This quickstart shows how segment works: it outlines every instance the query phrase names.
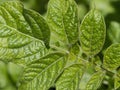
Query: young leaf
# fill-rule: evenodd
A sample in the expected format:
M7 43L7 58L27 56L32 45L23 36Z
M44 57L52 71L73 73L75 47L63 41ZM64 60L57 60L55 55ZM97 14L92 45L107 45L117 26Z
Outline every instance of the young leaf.
M70 45L75 43L78 39L78 13L77 6L74 0L50 0L48 5L47 20L51 29L51 42L50 40L51 45L60 46L68 48L67 44L68 45Z
M36 39L43 40L47 47L48 47L50 35L50 31L48 26L46 22L37 12L30 10L28 10L24 9L23 5L19 2L15 1L17 2L13 1L8 1L10 2L6 2L0 5L0 24L5 25L7 25L23 33L36 38Z
M34 61L29 64L28 64L23 73L21 86L20 86L19 90L48 90L54 83L54 82L59 74L60 74L65 64L65 59L63 54L59 53L52 53L50 54L49 54L38 60Z
M110 46L106 51L104 55L104 60L103 64L104 68L105 68L110 71L115 70L120 66L120 44L114 44Z
M39 59L46 54L48 50L46 48L43 42L42 41L35 38L27 35L23 33L22 33L15 29L8 26L3 26L5 25L1 26L0 27L0 60L6 61L10 61L19 63L24 64L34 60L38 60Z
M103 46L105 38L106 31L105 26L104 20L100 12L94 9L92 9L84 18L81 24L80 29L80 41L83 51L89 56L93 56L100 52L100 51Z
M57 82L56 83L56 89L59 90L78 90L79 88L79 82L83 74L84 70L83 71L83 66L79 64L76 64L72 65L70 67L66 68L62 74L59 78Z
M99 71L94 74L93 75L88 82L85 90L98 90L96 89L100 86L105 75L105 72L103 71Z

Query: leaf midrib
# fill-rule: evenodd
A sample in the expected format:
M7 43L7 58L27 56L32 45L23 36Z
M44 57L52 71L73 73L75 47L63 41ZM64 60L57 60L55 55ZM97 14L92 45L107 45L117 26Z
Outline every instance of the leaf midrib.
M9 26L8 25L0 24L0 27L2 25L2 27L6 26L6 27L10 28L16 32L27 37L32 39L32 41L35 40L39 42L41 42L41 44L43 44L45 46L43 41L31 36L21 32L14 28Z
M39 39L31 36L31 35L27 35L27 34L23 33L15 28L14 28L16 31L19 31L19 33L23 34L24 35L31 38L36 39L37 41L43 41ZM16 21L8 10L6 10L6 8L3 7L3 6L0 6L1 8L3 8L6 12L9 13L9 14L14 20L16 22ZM13 28L13 27L9 26L6 22L6 25L5 24L3 24L4 26L9 26L9 27ZM19 13L23 14L20 11ZM24 17L23 18L26 20L26 18ZM17 9L13 7L14 9ZM17 24L16 24L16 27L17 27ZM1 16L4 18L2 15ZM26 21L27 23L30 24ZM30 27L32 27L29 25ZM6 21L5 19L4 20ZM24 9L23 9L24 10ZM23 15L24 16L24 15ZM30 15L29 15L30 16ZM2 25L2 24L1 24ZM39 25L38 25L39 26ZM32 29L31 29L32 30ZM44 42L43 43L44 43Z
M56 63L60 61L61 59L62 58L64 57L61 57L57 60L54 61L56 62L54 62L44 69L43 70L43 71L39 73L39 74L34 77L36 78L33 78L30 82L26 83L29 84L30 83L38 77L48 69ZM42 58L41 57L41 59L42 59Z

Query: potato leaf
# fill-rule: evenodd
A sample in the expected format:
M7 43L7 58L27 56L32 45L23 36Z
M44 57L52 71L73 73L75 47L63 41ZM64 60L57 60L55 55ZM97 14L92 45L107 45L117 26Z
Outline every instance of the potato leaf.
M104 60L103 64L104 68L105 68L110 71L116 70L120 65L120 44L114 44L110 46L106 51L104 55Z
M78 90L79 88L79 82L83 74L84 70L82 65L78 64L74 64L65 69L61 76L59 78L57 82L56 83L56 89L59 90Z
M25 9L21 3L17 1L16 2L12 1L8 1L10 2L6 2L0 5L0 59L3 60L15 62L24 64L34 60L38 60L39 59L47 53L48 51L46 47L46 46L49 47L49 43L50 31L48 26L46 22L37 12L30 10Z
M78 13L77 6L74 0L50 0L48 5L47 20L51 29L51 42L50 40L51 45L59 46L63 47L68 48L68 46L75 43L78 39Z
M48 45L49 47L50 32L49 28L46 22L41 15L40 16L37 12L30 10L26 10L20 2L16 1L17 2L13 1L8 1L10 2L6 2L0 5L0 24L5 25L7 25L19 31L20 32L36 38L36 39L43 40L47 47Z
M98 87L99 89L99 85L100 86L105 75L105 71L99 71L93 74L93 75L88 82L85 90L97 90Z
M25 64L31 61L40 59L42 57L46 54L48 50L46 48L43 42L42 41L30 36L26 35L27 34L22 33L15 29L8 26L0 26L0 60L7 61L8 63L8 61L16 63Z
M19 90L48 90L54 83L54 82L59 74L60 74L63 69L63 68L65 65L65 59L63 54L59 53L52 53L50 54L49 54L40 59L41 60L34 61L29 64L28 64L23 73L21 81L21 87L20 85Z
M80 41L83 51L89 56L93 56L100 52L100 51L103 46L105 40L105 36L106 32L104 19L103 18L100 12L94 9L92 9L84 18L81 24L80 29Z

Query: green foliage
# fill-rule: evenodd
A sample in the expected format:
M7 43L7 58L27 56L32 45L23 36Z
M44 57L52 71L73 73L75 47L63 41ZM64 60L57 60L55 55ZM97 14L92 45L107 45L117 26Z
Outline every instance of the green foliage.
M50 0L49 4L48 5L47 20L51 29L51 42L50 40L51 45L52 45L68 48L70 45L75 43L78 39L78 12L76 2L75 4L74 0Z
M63 55L60 53L51 53L53 54L49 54L38 60L32 62L27 65L23 73L21 80L22 80L22 84L19 89L20 90L36 90L34 89L38 90L40 89L43 90L48 90L50 87L51 86L55 83L54 82L59 75L62 71L65 64L65 60L64 55Z
M83 66L79 64L76 64L72 65L66 68L58 80L57 79L56 88L58 90L67 90L65 89L74 90L78 90L79 88L79 81L81 78L84 72L83 71Z
M112 89L119 90L120 88L120 48L119 39L120 35L119 31L120 27L119 28L119 23L114 21L110 22L110 26L106 26L105 21L103 15L107 16L109 13L113 13L114 10L108 1L105 2L108 12L105 12L99 5L91 9L90 11L83 5L85 4L87 6L88 1L86 0L77 1L77 3L73 0L49 0L47 14L45 14L45 18L38 13L30 9L26 9L22 3L18 1L8 1L0 4L0 65L0 90L52 90L52 88L59 90L114 90ZM90 3L90 7L92 7L92 3ZM82 19L81 23L78 22ZM110 39L110 42L106 41ZM85 15L88 10L89 12ZM107 30L107 36L106 33L106 28ZM94 3L98 3L100 0L99 1ZM82 12L79 10L83 10Z
M89 56L93 56L97 54L99 52L100 52L101 49L104 43L106 32L105 26L103 18L100 13L96 10L92 9L94 10L92 10L86 15L81 24L80 29L80 38L81 46L84 52Z
M28 36L24 34L19 32L15 29L8 26L1 26L0 29L0 42L1 40L0 47L0 57L1 55L0 59L4 61L12 61L12 62L24 64L29 62L33 60L37 60L44 55L45 55L46 52L47 54L47 50L44 44L41 40L36 39L30 36Z
M115 69L119 68L120 64L120 44L114 44L110 46L106 51L104 55L104 63L103 64L106 69L112 71L113 70L117 70Z
M43 40L47 46L49 43L50 31L48 26L46 22L37 12L30 10L25 9L21 3L16 1L17 2L12 1L10 2L8 2L1 4L0 8L1 12L0 14L1 18L0 24L9 26L16 29L17 30L23 33L33 37L37 39Z
M86 88L86 90L98 90L96 89L100 86L105 75L105 72L101 70L102 71L99 71L93 74L93 75L88 82Z

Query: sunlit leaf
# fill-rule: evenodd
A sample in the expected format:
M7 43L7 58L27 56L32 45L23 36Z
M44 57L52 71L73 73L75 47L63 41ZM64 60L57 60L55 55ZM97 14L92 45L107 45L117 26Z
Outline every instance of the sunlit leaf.
M49 44L49 40L50 34L49 28L45 20L37 13L33 11L24 9L23 5L19 2L15 2L11 1L10 2L6 2L0 5L0 59L2 60L16 62L24 64L34 60L38 60L39 59L47 53L47 50L46 45L48 48Z
M50 0L48 5L47 20L51 29L51 42L50 40L51 45L60 46L66 48L67 48L73 44L78 40L78 13L77 6L74 0Z
M89 56L93 56L100 52L100 51L102 48L105 40L105 36L106 32L104 19L103 18L100 12L94 9L92 9L84 18L81 24L80 29L80 40L83 51Z
M63 68L65 65L65 59L63 54L59 53L51 53L53 54L49 54L40 59L41 60L34 61L29 64L28 64L23 73L22 79L21 82L21 87L20 85L19 90L41 90L39 89L43 90L47 90L53 85L55 80L57 79L58 75L62 72Z
M93 74L93 75L88 82L85 90L98 90L96 89L100 86L105 75L105 72L103 71L99 71Z
M114 44L110 46L106 51L104 55L104 60L103 64L104 68L105 68L110 71L115 70L120 66L120 44Z
M20 2L16 1L17 2L13 1L9 1L11 2L6 2L0 5L0 24L5 25L7 25L21 32L22 33L29 35L36 38L37 39L42 40L44 41L47 46L49 42L50 32L49 28L46 22L41 15L40 16L37 12L30 10L26 10Z
M84 71L83 66L79 64L75 64L65 69L61 76L59 78L57 82L56 83L56 89L59 90L78 90L79 88L79 83Z

